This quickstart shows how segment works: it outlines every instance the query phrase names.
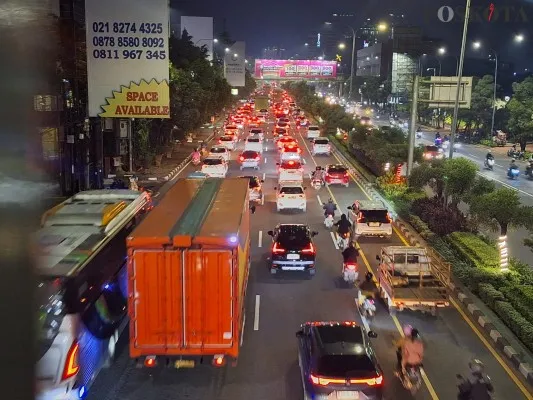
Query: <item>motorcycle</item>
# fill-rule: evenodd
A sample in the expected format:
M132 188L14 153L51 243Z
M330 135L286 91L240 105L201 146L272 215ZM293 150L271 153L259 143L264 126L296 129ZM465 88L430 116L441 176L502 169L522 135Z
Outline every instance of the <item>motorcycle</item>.
M325 217L324 224L327 229L331 229L333 227L334 221L334 216L333 214L329 214Z
M525 154L523 151L519 151L512 148L508 150L507 154L508 156L518 160L522 160L525 159Z
M487 160L486 158L484 164L487 169L492 171L494 166L495 162L494 158L488 158Z
M421 374L419 366L412 366L403 370L401 374L398 375L403 387L411 392L412 395L416 394L421 386L422 380Z
M511 179L518 179L520 172L518 167L512 167L514 168L509 168L508 173L507 171L507 176Z
M442 143L442 138L435 138L434 144L436 145L434 146L441 147Z
M356 263L352 262L347 262L349 263L343 263L343 267L342 271L343 275L343 280L348 283L353 284L357 281L358 277L358 267Z
M193 154L191 161L194 166L196 166L200 164L201 162L201 156L199 152L197 152Z
M525 171L524 173L528 178L529 180L533 180L533 167L532 165L528 165L530 166L527 166Z
M319 190L323 185L322 180L318 179L314 179L311 181L311 185L315 190Z
M348 233L341 233L343 234L338 234L338 245L342 252L343 251L348 247L348 246L350 238L350 234Z

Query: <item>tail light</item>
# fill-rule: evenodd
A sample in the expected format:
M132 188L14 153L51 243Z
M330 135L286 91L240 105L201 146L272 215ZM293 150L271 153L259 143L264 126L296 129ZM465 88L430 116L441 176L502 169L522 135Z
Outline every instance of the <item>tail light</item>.
M225 357L222 355L215 355L213 358L212 364L217 367L221 367L224 366L225 362Z
M286 250L281 247L278 243L274 243L272 250L273 253L276 254L281 254L285 252Z
M311 374L310 377L311 382L315 385L324 386L331 384L345 384L347 380L343 379L337 379L325 378ZM379 375L378 377L367 379L353 379L349 380L350 383L355 384L366 384L369 386L379 386L383 384L383 376Z
M315 249L312 243L310 243L308 247L301 250L302 253L309 254L315 254Z
M349 173L347 171L345 174L344 172L344 177L347 178L349 177Z
M157 364L157 362L155 356L149 356L145 358L144 362L144 366L148 368L152 368L156 366Z
M220 144L222 144L222 140L219 139L218 142Z
M346 264L346 268L350 270L355 270L357 269L357 265L355 264Z
M297 151L299 153L301 153L301 149L298 148Z
M387 214L386 218L387 216L387 220L390 224L392 221L391 217L389 213L387 213Z
M63 372L62 376L62 380L66 380L74 376L78 373L79 369L79 363L78 359L79 355L79 346L78 342L74 342L71 346L67 354Z
M244 161L244 157L243 156L239 156L241 157L239 158L242 163Z
M258 161L260 160L260 156L258 156L254 159Z
M383 376L379 375L378 377L367 379L354 379L350 380L350 383L359 384L365 384L365 383L370 386L379 386L383 384Z

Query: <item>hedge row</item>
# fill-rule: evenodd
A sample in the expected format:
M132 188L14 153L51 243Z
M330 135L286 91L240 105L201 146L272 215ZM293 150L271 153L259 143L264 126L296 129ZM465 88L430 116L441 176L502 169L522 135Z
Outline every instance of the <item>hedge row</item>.
M434 233L429 229L428 225L417 216L413 214L409 216L408 221L415 229L420 235L423 239L427 241L432 239L435 237L435 233Z
M495 301L494 310L496 313L502 320L517 336L529 350L533 351L533 325L529 322L513 307L511 303L503 301Z
M446 237L449 242L454 248L474 265L480 267L499 268L499 255L497 249L483 241L480 237L473 233L463 232L454 232L446 236Z
M533 286L521 285L520 286L506 287L502 288L501 290L505 297L522 316L529 322L533 324Z

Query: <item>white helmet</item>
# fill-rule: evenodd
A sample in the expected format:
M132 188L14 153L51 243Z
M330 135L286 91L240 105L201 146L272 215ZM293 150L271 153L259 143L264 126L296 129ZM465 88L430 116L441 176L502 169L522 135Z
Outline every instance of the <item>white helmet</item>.
M411 325L407 324L403 326L403 332L406 338L407 337L411 337L411 334L413 329Z

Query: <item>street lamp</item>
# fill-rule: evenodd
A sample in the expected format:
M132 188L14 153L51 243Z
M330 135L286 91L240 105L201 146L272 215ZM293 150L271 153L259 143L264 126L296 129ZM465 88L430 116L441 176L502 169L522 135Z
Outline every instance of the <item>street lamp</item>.
M438 49L438 53L439 55L443 55L446 54L446 48L442 47Z
M517 42L519 43L522 42L524 39L524 35L522 34L517 34L514 39L516 43Z
M388 27L386 23L379 23L377 26L377 30L381 32L387 31Z
M214 38L213 41L215 44L218 43L218 39Z
M227 53L231 50L230 49L226 47L225 50L226 54Z
M308 43L304 43L304 47L305 45L306 47L310 45Z
M339 49L344 50L346 47L347 46L343 43L339 43L338 46Z
M474 41L472 45L474 49L479 49L481 46L481 42L477 41Z
M428 73L430 70L433 70L433 76L436 76L436 68L434 67L430 68L427 68Z
M498 56L497 52L492 49L489 50L494 54L495 64L494 73L493 98L492 111L491 124L490 134L491 136L494 131L494 125L496 106L496 92L497 84L498 62ZM473 43L473 45L474 49L478 49L481 48L481 42L477 41Z
M232 55L236 58L239 56L237 55L239 54L235 53Z

